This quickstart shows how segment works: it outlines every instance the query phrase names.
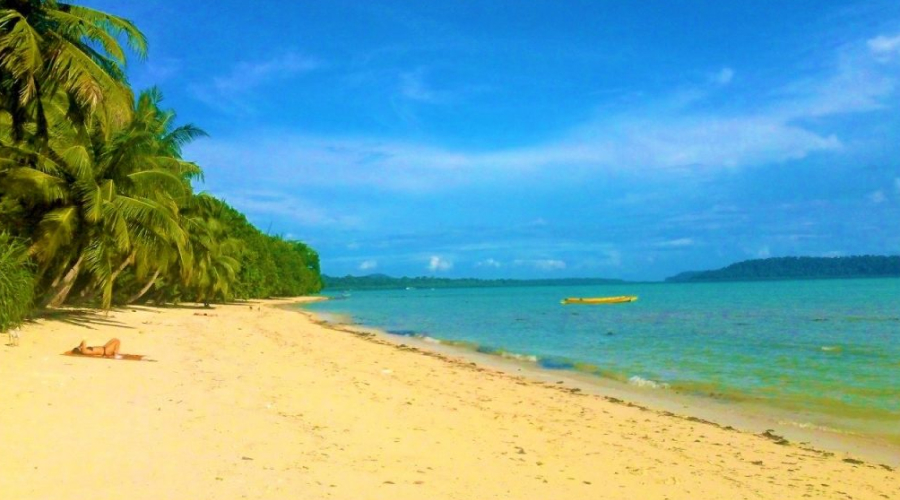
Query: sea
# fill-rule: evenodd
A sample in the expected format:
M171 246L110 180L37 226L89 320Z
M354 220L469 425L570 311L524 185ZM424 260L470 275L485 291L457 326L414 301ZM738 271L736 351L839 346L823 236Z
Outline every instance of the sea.
M867 436L900 445L900 278L706 283L655 283L570 286L388 290L325 294L332 299L303 306L327 321L365 325L399 337L416 337L425 341L532 365L537 370L569 371L591 379L615 381L636 388L779 411L780 415L791 415L796 425ZM562 298L637 295L636 302L605 305L562 305Z

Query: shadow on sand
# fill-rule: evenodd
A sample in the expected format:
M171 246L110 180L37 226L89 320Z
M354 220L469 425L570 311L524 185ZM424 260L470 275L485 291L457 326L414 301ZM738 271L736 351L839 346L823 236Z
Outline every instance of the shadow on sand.
M95 329L92 325L110 326L129 329L133 329L136 327L129 326L108 316L105 311L98 309L76 309L45 309L35 312L32 319L44 319L58 321L91 329ZM160 310L175 309L206 311L212 311L216 309L215 305L207 305L192 303L180 303L178 304L141 305L122 306L113 308L112 311L127 311L160 312ZM250 300L226 302L227 305L255 305L260 302Z
M100 310L80 309L57 309L53 310L45 310L39 311L34 315L34 319L44 319L58 321L76 326L92 329L96 329L93 325L104 326L110 326L118 328L135 329L131 326L128 326L121 322L108 317L105 312Z

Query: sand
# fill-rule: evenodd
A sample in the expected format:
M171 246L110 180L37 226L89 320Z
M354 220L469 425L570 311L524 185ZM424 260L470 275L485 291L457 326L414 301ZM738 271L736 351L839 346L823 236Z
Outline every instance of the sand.
M277 300L213 308L129 308L108 314L71 311L25 326L19 347L0 345L0 499L318 499L600 499L803 498L866 499L900 498L900 472L890 466L722 427L612 401L568 386L525 378L449 356L396 345L380 338L327 329L305 314L281 309ZM59 355L83 339L100 345L112 336L122 340L123 352L146 355L155 361L92 359Z

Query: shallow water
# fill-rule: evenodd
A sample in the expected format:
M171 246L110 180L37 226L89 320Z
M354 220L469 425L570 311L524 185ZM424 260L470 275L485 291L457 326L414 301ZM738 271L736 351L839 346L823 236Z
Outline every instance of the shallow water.
M543 368L573 370L640 386L774 408L794 414L798 423L900 441L900 279L679 284L630 284L576 287L527 287L353 292L349 297L305 306L309 310L385 330L398 335L415 335L470 349L532 362ZM565 296L639 295L638 302L613 305L560 305Z

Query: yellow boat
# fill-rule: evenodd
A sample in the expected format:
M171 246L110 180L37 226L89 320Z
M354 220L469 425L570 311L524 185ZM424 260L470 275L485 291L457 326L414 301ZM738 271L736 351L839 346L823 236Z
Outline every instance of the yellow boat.
M561 301L562 304L611 304L632 302L637 300L638 296L614 296L612 297L594 297L582 298L574 297L566 298Z

